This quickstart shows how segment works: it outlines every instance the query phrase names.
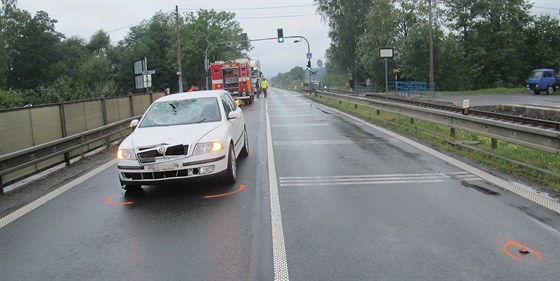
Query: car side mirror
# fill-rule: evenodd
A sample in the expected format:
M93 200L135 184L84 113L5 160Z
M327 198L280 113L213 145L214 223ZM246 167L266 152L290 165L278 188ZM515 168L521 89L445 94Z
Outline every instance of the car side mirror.
M134 128L138 125L139 121L138 119L135 119L131 121L129 126L130 128Z
M237 119L241 117L241 112L238 110L234 110L236 111L231 111L228 115L228 120L233 119Z

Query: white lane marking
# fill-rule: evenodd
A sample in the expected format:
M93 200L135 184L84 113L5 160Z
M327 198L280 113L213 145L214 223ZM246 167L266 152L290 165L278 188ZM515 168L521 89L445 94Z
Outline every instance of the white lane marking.
M274 158L272 140L271 129L268 105L266 101L265 108L266 116L267 138L268 164L270 199L271 217L273 254L274 280L289 280L288 268L286 254L285 244L280 206Z
M365 125L384 133L425 152L446 162L483 179L493 184L516 194L522 197L534 202L555 212L560 214L560 202L537 193L531 190L525 189L513 183L490 174L481 170L444 154L405 137L388 130L369 123L363 120L340 111L333 108L331 109L335 111Z
M384 140L372 139L352 140L345 140L306 140L284 141L274 141L274 145L278 146L279 145L298 145L296 146L305 145L339 145L360 144L376 144L394 142L401 142L397 140Z
M299 103L282 103L283 106L282 107L274 108L269 108L268 110L272 112L272 111L281 110L282 112L287 111L300 111L303 109L311 109L315 108L311 105L301 105L301 102L297 102ZM287 106L290 106L288 109Z
M94 176L113 165L116 164L116 158L91 171L64 185L38 199L19 209L0 219L0 228L1 228L30 212L53 199L65 192Z
M391 184L407 184L430 183L436 183L447 182L450 180L442 180L444 179L437 180L396 180L378 181L374 181L352 182L353 183L347 182L322 182L316 183L318 182L302 183L285 183L287 184L281 183L280 186L283 187L287 187L308 186L338 186L345 185L343 186L352 185L375 185L382 184L386 185Z
M317 113L315 114L298 114L282 115L278 114L274 115L268 115L272 118L291 118L308 117L315 117L320 116Z
M323 186L346 185L364 185L387 184L399 184L410 183L414 184L419 183L433 183L454 181L454 179L448 175L443 173L432 173L430 174L398 174L376 175L362 175L340 176L310 177L280 177L279 179L281 187L301 186ZM465 173L463 174L450 173L455 175L454 177L465 180L483 180L481 179Z
M458 171L456 172L424 173L395 174L375 175L349 175L327 176L309 176L287 177L279 177L279 179L311 179L334 178L356 178L373 177L371 178L380 177L398 177L415 176L413 177L420 176L441 175L445 176L446 175L460 176L461 175L470 175L468 172Z
M320 123L319 124L315 123L300 123L298 124L273 124L272 127L290 127L288 128L295 127L309 127L326 126L332 126L332 124Z

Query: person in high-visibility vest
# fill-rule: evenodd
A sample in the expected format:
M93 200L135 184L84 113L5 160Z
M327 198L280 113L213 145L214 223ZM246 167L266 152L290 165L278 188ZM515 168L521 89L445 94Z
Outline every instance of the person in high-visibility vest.
M263 80L261 83L261 87L264 94L265 98L267 97L267 93L268 83L266 79L264 77Z

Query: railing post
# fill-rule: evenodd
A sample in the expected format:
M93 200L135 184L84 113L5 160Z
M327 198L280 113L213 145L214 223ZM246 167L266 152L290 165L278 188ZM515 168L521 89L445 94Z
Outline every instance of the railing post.
M67 130L65 114L65 104L64 99L61 99L59 105L60 117L61 123L62 137L66 137L67 135ZM67 166L70 166L70 152L65 152L64 155L65 162Z
M133 96L131 95L129 95L129 99L130 113L132 115L128 116L131 117L135 116L134 107L133 100Z
M455 139L456 135L456 131L455 128L450 128L450 137L453 139Z
M4 186L3 188L3 182L1 174L0 177L0 195L4 194L4 189L3 191Z
M107 107L106 103L106 99L104 96L102 99L102 110L103 124L106 125L108 124Z
M491 148L493 149L497 149L497 139L493 138L491 138Z

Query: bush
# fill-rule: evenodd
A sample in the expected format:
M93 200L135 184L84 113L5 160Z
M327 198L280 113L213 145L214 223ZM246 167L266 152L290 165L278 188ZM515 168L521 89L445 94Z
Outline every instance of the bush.
M21 106L25 105L25 101L24 94L20 92L18 92L14 90L0 90L0 109L5 109L17 107L21 107Z

